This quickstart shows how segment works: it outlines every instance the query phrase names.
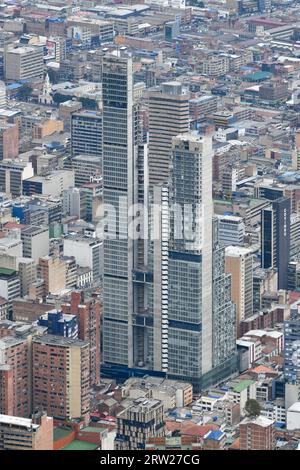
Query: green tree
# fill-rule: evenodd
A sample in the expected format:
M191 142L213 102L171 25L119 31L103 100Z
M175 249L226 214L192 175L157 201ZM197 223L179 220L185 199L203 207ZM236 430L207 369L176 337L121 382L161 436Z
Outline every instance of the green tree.
M245 405L245 411L248 416L252 418L259 416L261 411L261 407L259 403L254 399L248 399Z

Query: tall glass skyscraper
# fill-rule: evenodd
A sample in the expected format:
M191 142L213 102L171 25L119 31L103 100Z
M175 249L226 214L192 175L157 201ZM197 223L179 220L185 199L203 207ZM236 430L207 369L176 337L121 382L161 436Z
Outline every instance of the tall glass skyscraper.
M137 202L138 192L136 171L138 151L137 146L137 133L136 112L133 101L133 83L132 60L129 56L121 57L119 51L114 54L103 55L102 71L103 75L103 189L104 208L106 217L104 229L104 310L103 333L103 362L133 367L133 330L132 326L133 308L133 291L132 274L135 264L135 246L132 219L129 208Z
M169 181L154 185L148 193L148 159L147 144L142 141L139 131L138 118L138 106L133 100L132 61L130 57L109 54L103 57L103 190L105 209L104 272L103 373L118 378L129 376L150 374L191 381L197 391L224 376L218 374L225 364L228 355L231 359L234 354L234 313L230 299L230 277L224 274L224 257L219 253L218 272L213 271L212 221L213 217L212 190L212 138L194 133L183 133L173 138L171 150L171 175ZM214 293L225 301L214 310L213 299ZM224 322L214 334L214 319ZM230 336L217 354L218 346L230 332ZM148 208L145 215L141 219L141 213Z

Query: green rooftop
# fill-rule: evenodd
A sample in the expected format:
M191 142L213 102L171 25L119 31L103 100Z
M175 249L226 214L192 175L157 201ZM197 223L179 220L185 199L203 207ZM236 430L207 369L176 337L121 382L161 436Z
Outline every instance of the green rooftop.
M246 81L257 82L261 81L266 80L272 77L273 74L269 72L262 71L258 71L247 75L244 77Z
M0 270L0 275L10 276L16 273L16 271L12 269L6 268L1 267Z
M69 451L80 450L84 451L85 450L94 450L98 449L99 445L83 441L75 440L69 444L65 446L61 449L59 450L65 451L65 450Z
M103 427L88 426L86 427L85 427L81 429L80 428L80 432L88 432L101 433L107 429Z
M239 393L248 388L250 385L254 383L254 381L252 380L242 380L233 387L233 391Z
M53 431L53 437L54 441L60 440L61 439L69 435L72 431L72 429L71 428L55 427Z

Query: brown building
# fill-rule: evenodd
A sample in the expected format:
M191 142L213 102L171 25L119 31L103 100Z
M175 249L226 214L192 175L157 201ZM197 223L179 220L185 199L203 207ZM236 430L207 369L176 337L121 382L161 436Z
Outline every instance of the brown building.
M28 340L23 338L19 338L9 335L0 339L0 364L10 366L12 371L13 387L13 393L12 397L13 403L13 415L21 417L29 417L31 413L31 372L29 348ZM7 376L6 379L2 383L9 389L2 391L3 396L11 392L11 383Z
M275 428L273 427L274 421L271 420L262 416L260 416L255 419L251 419L247 418L243 421L241 423L239 427L240 431L240 450L275 450Z
M0 450L53 450L53 418L43 415L36 415L31 418L33 419L22 418L0 414Z
M262 84L259 90L259 98L262 100L274 102L281 101L285 101L288 97L289 94L287 81L285 82L280 80L278 81L272 81Z
M10 124L1 122L0 127L0 160L17 158L19 153L19 128L17 124Z
M102 306L99 299L94 298L85 300L84 296L84 292L74 291L71 295L71 303L66 303L61 306L63 313L72 314L77 316L79 329L78 334L79 339L90 343L90 386L97 385L100 381L100 325Z
M32 364L33 386L33 409L36 411L45 411L57 421L64 421L81 417L88 422L89 418L90 401L89 360L89 343L84 341L74 340L62 337L50 335L35 337L33 341Z
M38 270L38 276L45 281L45 290L44 295L48 295L48 293L58 293L62 290L66 288L66 263L61 259L57 256L49 257L51 256L45 256L39 259Z
M231 296L232 300L236 305L236 315L237 337L240 337L240 322L251 316L253 312L253 255L250 249L237 246L227 246L225 250L225 272L231 274Z
M13 371L10 365L2 364L4 365L0 365L0 414L13 415Z

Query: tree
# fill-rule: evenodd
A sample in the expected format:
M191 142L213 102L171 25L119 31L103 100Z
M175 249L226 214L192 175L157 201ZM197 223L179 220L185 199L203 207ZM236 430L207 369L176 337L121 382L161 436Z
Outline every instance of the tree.
M261 407L259 403L254 399L248 399L245 405L245 411L248 416L252 418L259 416L261 411Z

